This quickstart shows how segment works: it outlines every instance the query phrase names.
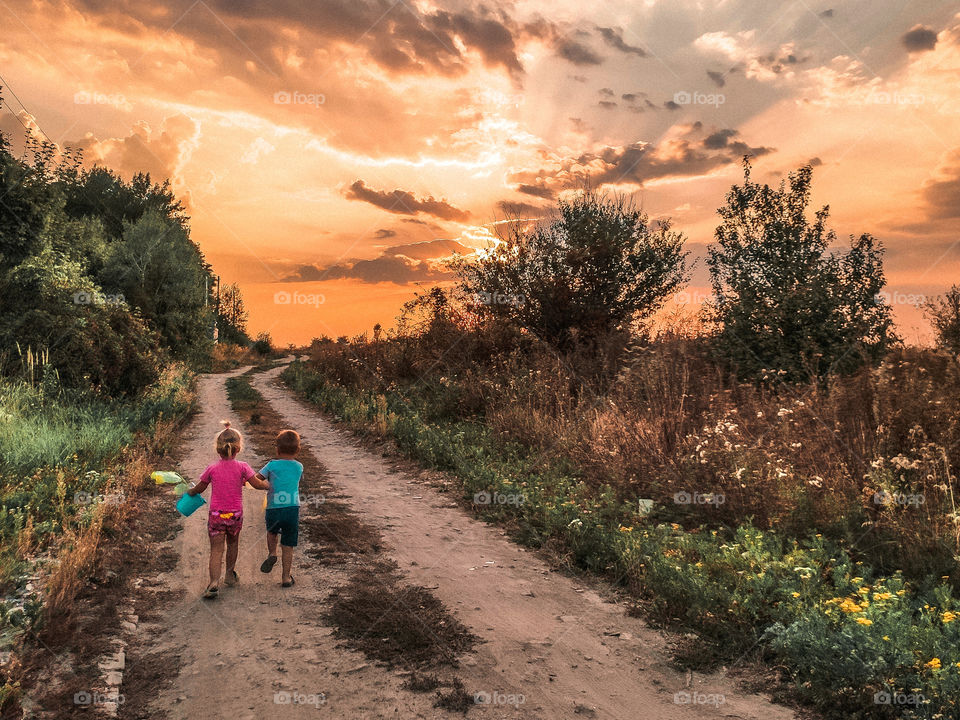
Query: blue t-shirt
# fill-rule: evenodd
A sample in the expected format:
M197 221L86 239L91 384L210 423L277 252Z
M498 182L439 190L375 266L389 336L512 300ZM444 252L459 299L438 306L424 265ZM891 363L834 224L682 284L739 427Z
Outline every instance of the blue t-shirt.
M278 459L270 460L258 473L268 480L270 488L267 492L267 509L300 505L299 492L299 485L303 470L302 464L296 460Z

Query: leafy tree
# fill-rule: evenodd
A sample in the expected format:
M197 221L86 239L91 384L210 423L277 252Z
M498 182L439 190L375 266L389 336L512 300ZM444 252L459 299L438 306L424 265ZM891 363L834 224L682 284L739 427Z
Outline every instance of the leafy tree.
M222 288L218 302L219 310L218 326L220 331L219 341L245 346L251 344L246 332L248 315L242 295L238 284L234 283L226 285Z
M102 286L109 291L122 294L128 303L139 309L143 316L159 333L162 344L179 357L188 357L209 345L209 330L212 321L207 286L208 274L202 255L190 240L184 227L155 210L148 210L138 220L126 223L121 240L111 243L106 262L99 278Z
M715 233L717 244L710 247L708 261L715 298L707 312L718 325L716 350L745 376L760 377L767 371L777 372L784 380L799 381L833 372L849 372L868 360L878 360L896 338L893 334L890 309L878 296L885 284L882 263L883 248L870 234L852 238L847 252L827 250L837 237L827 228L828 206L816 211L812 221L806 216L810 200L812 168L808 165L789 175L789 182L774 188L751 181L749 161L744 162L744 184L733 186L719 211L722 221Z
M648 217L622 197L610 197L587 189L568 201L561 199L555 219L528 227L511 222L506 236L490 253L476 262L457 265L461 289L471 298L479 311L512 321L558 347L567 347L577 338L588 341L628 327L632 322L650 317L688 278L683 235L672 231L668 222L661 222L655 230L648 227Z
M265 332L261 332L257 336L253 346L254 351L263 356L269 355L273 351L271 335Z
M960 356L960 286L954 284L945 294L926 304L925 313L930 321L936 334L936 341L938 346Z

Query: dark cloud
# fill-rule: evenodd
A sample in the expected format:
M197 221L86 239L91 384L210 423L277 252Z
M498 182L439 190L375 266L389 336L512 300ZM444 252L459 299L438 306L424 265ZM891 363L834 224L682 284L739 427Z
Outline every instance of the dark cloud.
M548 199L552 199L555 195L554 191L540 184L528 184L522 183L516 188L518 192L528 195Z
M569 75L568 77L573 80L577 82L584 83L586 83L588 79L586 76L580 75Z
M622 36L623 31L621 29L609 27L599 27L598 25L597 29L601 36L608 45L627 54L634 54L640 57L644 57L648 54L640 47L631 45L625 42Z
M568 38L559 40L555 46L558 55L563 58L576 65L584 66L591 65L598 65L603 62L603 58L585 45L577 41Z
M710 149L720 149L728 146L728 140L737 135L737 131L730 129L721 129L707 136L703 141L703 147Z
M463 221L469 218L470 214L451 205L444 200L439 200L429 196L420 200L411 192L399 189L391 191L381 191L366 187L362 180L357 180L343 192L345 198L366 202L392 213L408 215L414 215L418 213L424 213L444 220Z
M397 236L397 231L390 229L378 229L374 234L375 239L385 239Z
M808 160L808 164L812 167L817 167L822 166L823 162L821 158L817 156L815 156Z
M718 71L713 71L709 70L705 73L717 87L724 87L726 83L725 78L725 74Z
M526 217L533 216L538 217L544 215L548 210L549 206L538 206L530 203L506 200L502 200L497 203L497 209L508 218Z
M759 157L774 151L771 147L754 147L738 139L739 133L731 128L706 132L701 122L697 122L687 127L681 135L663 142L657 146L647 143L639 142L624 146L606 146L594 151L566 157L544 156L548 166L516 174L511 178L518 183L530 182L534 178L540 178L540 185L553 191L579 187L586 181L593 185L625 183L643 184L655 179L701 175L728 164L739 162L744 155Z
M669 110L679 110L682 106L672 100L667 100L669 101L664 102L664 107Z
M834 15L834 10L831 8L823 11L818 14L818 17L823 18L832 18Z
M901 41L905 48L910 52L921 52L934 49L937 42L938 33L931 28L918 24L901 36Z
M344 279L355 279L368 283L389 282L400 285L414 282L443 280L451 277L452 273L443 262L455 253L469 254L472 249L454 240L439 239L420 243L410 243L387 248L375 259L352 259L325 266L306 264L298 266L283 278L281 282L302 282Z
M604 87L597 92L603 97L611 98L615 96L614 91L610 88Z
M590 128L581 118L571 117L569 119L575 131L581 133L588 132Z
M616 102L606 100L602 100L598 102L599 106L605 109L613 109L619 106Z
M945 156L939 165L934 177L924 183L921 190L921 195L925 203L926 214L929 219L938 220L960 218L960 148L956 148Z

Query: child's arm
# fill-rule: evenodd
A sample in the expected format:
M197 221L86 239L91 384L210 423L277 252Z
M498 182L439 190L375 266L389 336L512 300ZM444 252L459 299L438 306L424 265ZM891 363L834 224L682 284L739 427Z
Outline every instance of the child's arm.
M198 482L187 490L186 489L186 494L193 496L202 493L206 489L209 484L209 480L201 480Z
M253 488L263 490L269 490L269 483L265 477L258 472L256 475L252 477L247 481Z

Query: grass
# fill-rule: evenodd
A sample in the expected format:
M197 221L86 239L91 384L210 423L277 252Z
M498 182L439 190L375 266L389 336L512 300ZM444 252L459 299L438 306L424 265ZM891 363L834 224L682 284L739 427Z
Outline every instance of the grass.
M743 655L781 669L784 683L793 688L793 696L819 708L825 715L842 718L954 717L960 712L960 613L950 575L942 577L901 564L903 548L849 541L844 531L817 532L814 521L831 519L826 513L804 527L796 521L777 527L757 527L745 517L731 524L705 522L710 506L694 515L670 502L657 501L651 514L642 511L625 487L598 481L589 464L578 459L577 439L570 439L566 454L515 440L517 434L498 432L488 406L485 413L450 412L458 403L449 399L470 392L467 379L442 381L412 385L343 384L332 381L328 366L317 372L295 363L282 376L293 389L355 430L391 439L405 455L458 477L465 501L505 499L491 504L473 504L485 518L507 522L523 542L560 548L575 566L602 573L631 590L652 617L699 633L702 655L730 661ZM737 443L723 437L726 427L697 439L710 467L737 463ZM884 535L869 524L860 536ZM607 447L623 439L621 434L608 435ZM797 439L797 426L778 431Z

